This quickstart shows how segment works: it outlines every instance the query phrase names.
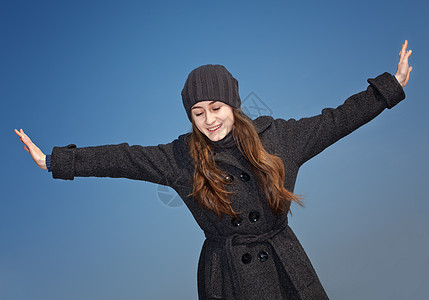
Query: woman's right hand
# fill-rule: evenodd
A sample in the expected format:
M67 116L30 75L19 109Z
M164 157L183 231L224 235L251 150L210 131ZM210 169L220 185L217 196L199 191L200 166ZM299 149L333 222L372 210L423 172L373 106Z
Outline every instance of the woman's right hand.
M19 136L21 141L25 144L24 148L32 157L32 158L39 167L45 170L47 170L46 161L46 156L31 140L24 132L21 128L19 132L16 128L15 133Z

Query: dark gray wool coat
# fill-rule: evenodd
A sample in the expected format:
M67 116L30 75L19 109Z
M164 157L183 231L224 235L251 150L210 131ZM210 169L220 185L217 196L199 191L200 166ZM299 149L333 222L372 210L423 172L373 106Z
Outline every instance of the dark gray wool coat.
M198 266L198 293L200 299L322 299L328 298L304 250L288 224L287 215L277 216L273 215L268 206L262 190L257 183L248 161L235 149L218 150L214 156L217 166L227 174L232 184L227 186L227 190L235 193L231 197L233 210L241 212L240 220L233 220L228 216L224 216L221 221L211 210L201 208L195 199L187 196L192 192L192 182L194 171L194 164L186 143L189 133L180 136L171 143L154 146L130 146L126 143L111 145L78 148L73 144L63 147L54 147L51 159L53 178L72 180L77 176L85 177L92 176L101 177L126 178L147 181L172 187L182 198L206 236L202 249ZM368 80L369 85L366 90L348 98L345 103L334 109L326 108L317 116L295 120L274 119L269 116L262 116L253 121L263 145L268 152L279 156L285 164L285 187L293 192L298 170L302 164L322 151L327 147L377 116L386 108L391 108L405 98L402 87L392 75L385 73L376 78Z

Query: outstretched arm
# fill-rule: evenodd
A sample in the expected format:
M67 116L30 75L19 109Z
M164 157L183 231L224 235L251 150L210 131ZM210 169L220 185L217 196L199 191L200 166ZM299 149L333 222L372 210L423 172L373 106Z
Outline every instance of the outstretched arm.
M181 184L181 180L186 180L182 173L187 174L185 169L189 167L191 159L188 153L183 139L184 135L170 143L153 146L142 146L136 145L130 146L126 143L115 145L108 145L78 148L73 144L62 147L54 147L52 152L51 159L52 176L56 179L61 179L72 180L76 177L101 177L126 178L138 180L142 180L174 187ZM45 170L47 169L46 160L46 156L31 140L22 129L19 131L15 129L15 133L20 137L21 141L25 144L24 149L28 152L39 167Z
M52 151L51 160L51 165L53 178L60 179L72 180L76 177L101 177L124 178L147 181L160 184L172 186L177 182L179 175L187 163L185 152L185 145L177 139L170 143L151 146L129 145L125 143L110 145L83 147L77 147L73 143L63 147L54 147Z
M403 88L408 82L410 72L412 68L408 66L408 59L411 55L411 51L406 51L408 42L406 40L401 49L397 71L395 76L385 73L373 79L368 79L369 86L366 90L350 97L341 105L336 108L327 108L323 109L321 114L311 117L298 120L292 119L288 120L278 119L275 120L275 125L279 130L279 147L278 151L293 159L298 167L337 141L373 119L382 112L386 108L391 109L402 100L406 97Z

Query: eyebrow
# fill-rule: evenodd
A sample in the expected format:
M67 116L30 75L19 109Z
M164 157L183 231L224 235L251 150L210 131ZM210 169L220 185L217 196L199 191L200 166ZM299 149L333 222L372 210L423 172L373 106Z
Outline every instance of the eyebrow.
M214 100L210 102L209 105L210 105L216 102L220 102L218 100ZM195 106L190 109L203 108L201 106Z

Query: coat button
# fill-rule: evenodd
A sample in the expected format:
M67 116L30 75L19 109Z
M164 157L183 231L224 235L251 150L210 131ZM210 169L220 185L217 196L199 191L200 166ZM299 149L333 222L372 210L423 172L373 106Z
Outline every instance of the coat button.
M242 262L245 264L249 264L251 262L252 258L252 256L248 253L246 253L242 255Z
M240 177L243 182L245 182L249 181L250 177L249 174L248 174L244 172L240 174Z
M259 212L255 211L251 211L249 214L249 220L252 222L257 222L259 220L260 216Z
M242 219L237 217L235 217L231 219L231 222L234 227L236 227L240 226L240 225L242 221Z
M261 250L258 254L258 259L262 262L266 262L264 261L268 260L268 254L267 252L262 250L262 252Z
M233 175L226 175L225 178L226 181L230 183L234 181L234 179Z

